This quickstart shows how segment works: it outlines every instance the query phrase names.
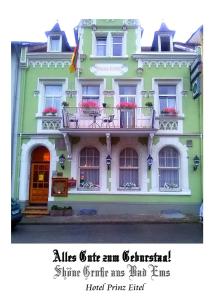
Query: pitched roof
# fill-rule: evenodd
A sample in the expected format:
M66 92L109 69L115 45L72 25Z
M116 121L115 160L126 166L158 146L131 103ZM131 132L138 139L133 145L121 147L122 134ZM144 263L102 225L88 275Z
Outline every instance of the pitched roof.
M197 44L195 45L199 44L198 45L202 43L203 27L203 25L201 25L191 36L187 41L186 43L193 44Z
M175 34L175 31L169 29L164 22L162 23L161 24L161 25L158 31L155 31L153 40L151 50L153 51L157 51L158 49L158 36L162 33L167 33L171 35L172 36L176 35Z

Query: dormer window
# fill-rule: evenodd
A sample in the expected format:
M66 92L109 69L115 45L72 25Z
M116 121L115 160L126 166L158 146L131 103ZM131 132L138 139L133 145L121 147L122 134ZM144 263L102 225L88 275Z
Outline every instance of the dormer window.
M51 35L50 37L49 35L48 42L48 52L61 52L62 48L62 37L59 35Z
M173 51L173 38L175 34L175 31L171 30L168 29L165 23L162 23L159 30L155 32L153 41L151 49L152 51L167 52Z
M158 38L158 45L159 43L158 47L159 51L165 51L163 52L173 51L172 37L169 35L159 35Z

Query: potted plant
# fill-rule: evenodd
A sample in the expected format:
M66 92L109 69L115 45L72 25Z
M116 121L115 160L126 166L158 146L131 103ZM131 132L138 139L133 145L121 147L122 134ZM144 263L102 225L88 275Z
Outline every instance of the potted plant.
M145 105L147 107L153 107L153 103L151 102L146 102Z
M52 216L63 216L63 208L56 205L54 205L51 207L50 214Z
M46 107L43 111L43 115L56 115L57 111L58 110L54 107Z
M85 100L83 101L82 101L80 105L82 109L83 113L89 113L98 109L99 109L99 106L97 101L93 100Z
M71 216L73 214L73 210L71 206L65 207L67 206L62 207L57 205L53 205L51 208L50 213L51 216Z
M175 115L177 114L177 112L175 108L173 107L168 107L164 108L161 112L162 114Z
M118 104L117 104L116 108L119 109L135 109L137 107L136 103L132 102L122 102Z
M69 106L69 103L67 101L63 101L62 104L63 107L65 107Z
M64 207L63 210L63 215L66 216L72 216L73 212L73 210L71 206L67 206L69 207Z

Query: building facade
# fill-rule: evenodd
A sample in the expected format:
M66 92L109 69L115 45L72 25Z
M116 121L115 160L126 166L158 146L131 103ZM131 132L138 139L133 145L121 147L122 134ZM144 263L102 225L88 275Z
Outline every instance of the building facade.
M197 215L202 201L202 92L194 99L191 87L191 67L199 56L200 44L174 42L175 31L168 29L164 22L154 35L151 47L142 47L141 42L143 30L138 20L134 19L121 20L107 19L83 19L74 30L77 46L70 48L65 33L60 28L58 22L47 34L47 43L36 43L21 47L19 69L20 67L19 123L17 128L16 149L16 165L14 169L14 197L19 199L23 206L45 205L49 207L55 204L62 206L70 204L76 212L83 208L96 210L98 214L121 213L135 213L150 214L159 213L164 210L176 210ZM72 52L76 53L74 70L70 74ZM201 70L194 77L200 76Z

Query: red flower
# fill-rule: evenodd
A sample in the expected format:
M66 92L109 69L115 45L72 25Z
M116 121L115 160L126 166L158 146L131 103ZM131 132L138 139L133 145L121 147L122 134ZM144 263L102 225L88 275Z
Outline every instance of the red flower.
M122 108L129 109L133 109L137 107L136 103L130 102L122 102L119 104L117 104L116 108L119 109L124 109Z
M162 113L166 113L175 114L177 113L175 108L171 107L166 107L168 108L164 108L162 111Z
M97 101L89 100L88 100L81 102L81 105L79 105L83 108L99 108L99 106Z
M50 113L54 113L53 114L57 113L57 109L54 107L46 107L43 111L44 114Z

